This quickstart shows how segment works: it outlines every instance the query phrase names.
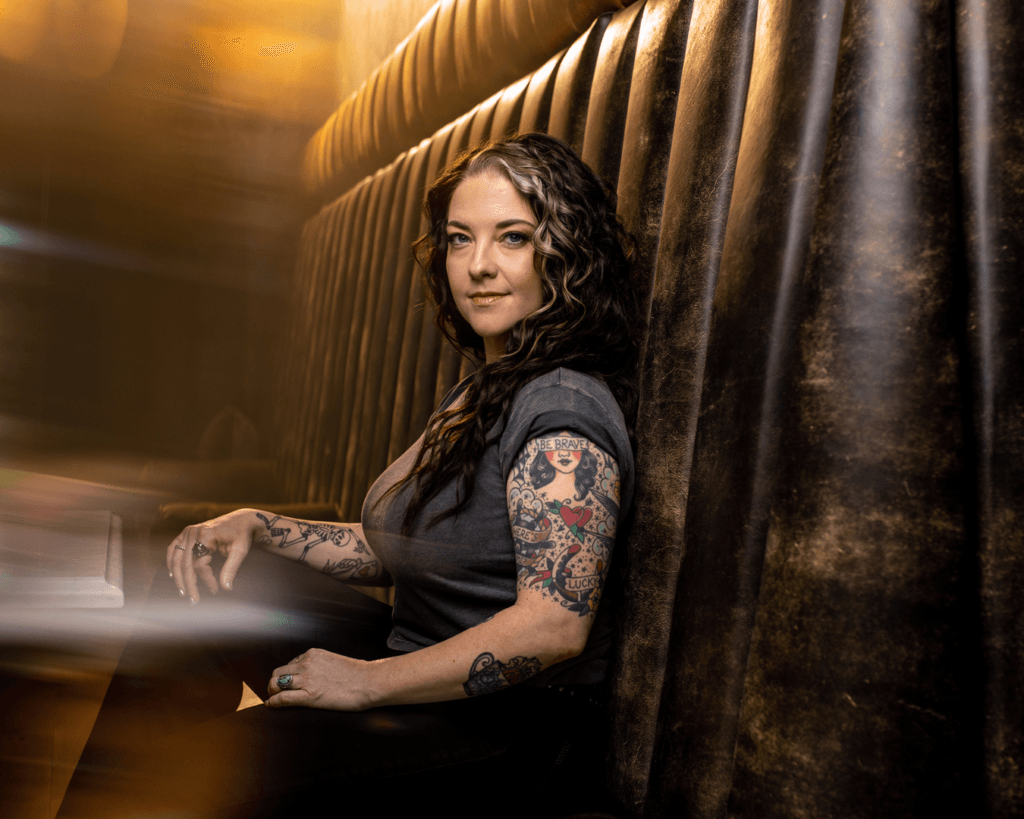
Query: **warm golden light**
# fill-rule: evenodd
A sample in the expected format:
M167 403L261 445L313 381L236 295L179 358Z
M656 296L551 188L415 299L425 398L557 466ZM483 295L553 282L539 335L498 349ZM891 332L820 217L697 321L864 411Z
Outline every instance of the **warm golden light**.
M23 62L31 57L36 51L45 32L50 12L50 0L0 0L0 57L16 62Z
M25 63L36 57L44 40L52 36L52 50L48 47L42 49L45 62L52 62L57 68L82 77L93 78L105 74L113 65L121 48L128 18L128 0L0 0L0 56L14 62Z
M265 26L243 22L199 26L192 30L192 46L198 65L208 73L205 77L220 97L282 119L301 119L310 99L321 95L322 77L331 70L335 54L335 42L314 35L307 31L299 31L283 26Z
M59 39L64 66L73 73L85 77L98 77L110 70L116 59L120 50L126 26L128 0L51 0L53 9L53 25Z

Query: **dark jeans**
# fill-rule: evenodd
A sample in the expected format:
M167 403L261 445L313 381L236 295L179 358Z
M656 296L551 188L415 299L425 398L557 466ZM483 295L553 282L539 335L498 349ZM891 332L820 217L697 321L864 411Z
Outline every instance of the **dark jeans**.
M601 779L601 759L594 758L597 712L574 695L522 685L498 693L445 703L372 709L361 713L255 707L236 712L243 680L262 697L273 670L312 646L368 660L393 654L384 644L390 629L390 608L325 576L270 554L252 553L240 571L233 591L191 606L181 599L165 574L155 580L148 610L154 617L133 632L60 812L59 817L182 816L222 817L293 816L300 806L346 816L391 815L410 809L436 808L448 817L526 813L536 816L569 812L591 796L581 778ZM179 621L195 624L180 631Z

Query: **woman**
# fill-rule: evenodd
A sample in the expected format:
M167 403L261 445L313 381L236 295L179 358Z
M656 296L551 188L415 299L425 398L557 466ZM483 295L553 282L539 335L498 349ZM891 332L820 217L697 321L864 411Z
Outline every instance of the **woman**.
M616 218L614 193L560 140L541 134L526 134L469 151L441 174L426 196L429 231L416 245L443 335L483 365L445 398L418 442L381 475L364 502L361 524L332 524L286 519L257 510L241 510L183 531L167 549L167 567L180 594L198 603L201 584L212 593L232 589L259 551L272 552L344 582L396 586L388 646L351 657L344 632L279 662L269 675L267 707L231 714L230 768L246 771L247 783L220 800L208 784L230 774L210 775L205 752L180 769L182 754L170 754L182 780L196 784L198 803L268 805L272 796L294 809L296 795L335 790L395 809L396 788L386 797L366 783L381 780L409 786L417 801L443 799L449 816L485 810L478 801L502 790L501 806L527 802L560 756L597 716L588 706L608 664L612 607L603 602L614 544L633 494L631 432L636 410L635 374L637 309L629 274L628 237ZM375 751L366 745L381 714L392 728ZM206 748L212 739L193 733L183 748ZM218 574L210 564L215 554L225 558Z

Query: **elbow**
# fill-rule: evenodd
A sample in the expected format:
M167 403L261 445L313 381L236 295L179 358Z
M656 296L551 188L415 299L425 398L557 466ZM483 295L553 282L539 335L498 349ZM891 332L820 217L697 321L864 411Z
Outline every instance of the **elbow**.
M576 614L550 605L530 608L514 606L507 611L514 619L510 630L518 647L515 653L537 658L545 667L577 657L586 649L591 630L593 617L580 617Z
M568 629L562 631L550 646L550 654L553 658L549 664L553 665L557 663L572 659L580 655L586 647L589 629Z

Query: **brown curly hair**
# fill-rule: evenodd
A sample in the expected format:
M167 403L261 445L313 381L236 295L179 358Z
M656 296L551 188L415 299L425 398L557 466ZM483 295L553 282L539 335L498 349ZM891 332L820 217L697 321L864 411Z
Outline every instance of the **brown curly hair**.
M414 245L415 256L425 272L426 287L436 307L435 324L456 349L481 363L465 388L464 400L455 407L435 414L427 428L422 448L408 476L393 491L413 480L416 485L402 524L406 534L425 505L453 480L460 480L457 505L436 516L429 525L459 514L473 492L477 464L496 425L503 426L516 393L531 380L561 366L603 379L622 408L632 442L637 406L638 338L642 325L632 273L633 240L616 215L615 189L591 170L564 141L542 133L526 133L498 141L490 141L461 155L439 175L426 194L424 207L429 229ZM504 356L485 365L483 342L458 311L447 277L447 216L452 196L463 179L494 170L506 176L530 207L538 225L531 239L535 249L534 264L543 284L543 306L519 322L509 333Z

